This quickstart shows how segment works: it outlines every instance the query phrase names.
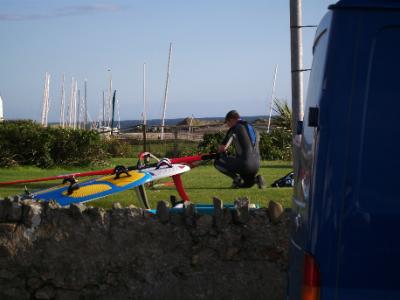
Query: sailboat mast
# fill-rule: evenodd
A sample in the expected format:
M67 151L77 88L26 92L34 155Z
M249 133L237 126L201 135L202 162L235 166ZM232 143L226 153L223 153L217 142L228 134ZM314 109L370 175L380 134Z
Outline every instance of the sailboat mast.
M114 90L112 101L112 105L111 122L111 135L113 135L114 127L114 118L115 106L116 94L116 90Z
M72 76L71 81L70 99L68 106L68 112L67 110L68 117L68 127L71 127L72 123L72 119L73 99L74 81L74 79Z
M143 66L143 116L143 125L146 126L147 124L146 104L146 63L144 63Z
M170 72L170 66L172 50L172 43L170 43L169 50L168 62L167 69L167 73L165 89L164 98L163 112L162 117L161 132L160 139L163 140L164 138L164 137L165 117L167 104L168 89Z
M73 114L74 112L73 117L73 128L76 129L77 121L77 91L78 93L77 84L77 80L75 80L74 89L74 107Z
M274 77L273 81L271 97L270 107L269 114L268 125L267 129L267 133L270 133L270 125L271 121L272 109L275 98L275 92L276 80L278 67L278 63L275 67Z
M4 121L3 108L3 101L1 95L0 97L0 122Z
M43 96L42 110L41 119L41 125L43 126L47 126L47 120L48 108L49 102L48 104L49 92L49 76L50 76L48 72L46 72L45 75L45 82Z
M65 72L63 75L61 91L61 96L60 113L60 121L59 123L60 127L64 128L65 123L64 119L65 101Z
M88 115L87 108L87 79L85 79L84 84L84 121L83 119L84 125L84 129L87 129L87 120L88 122L87 113Z
M79 88L77 94L78 95L77 98L78 99L77 102L78 102L77 107L77 119L76 124L77 122L77 128L80 128L81 111L82 108L81 103L81 96Z
M102 97L103 95L102 104L103 104L102 107L102 122L101 126L105 126L105 92L103 89Z
M109 94L107 106L107 126L110 126L110 124L112 116L112 107L111 109L112 103L112 76L111 69L108 69L109 73L110 71L109 86Z

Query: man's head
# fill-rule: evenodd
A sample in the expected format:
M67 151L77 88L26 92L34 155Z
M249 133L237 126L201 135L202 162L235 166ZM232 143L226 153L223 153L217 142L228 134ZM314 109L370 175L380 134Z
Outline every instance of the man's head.
M228 112L225 117L225 123L230 127L234 126L240 118L240 117L239 113L235 110L232 110Z

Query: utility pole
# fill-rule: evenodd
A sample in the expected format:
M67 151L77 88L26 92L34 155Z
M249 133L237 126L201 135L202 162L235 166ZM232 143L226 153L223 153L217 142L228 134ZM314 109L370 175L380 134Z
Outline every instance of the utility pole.
M290 15L291 49L291 75L292 97L292 125L293 147L293 164L295 177L297 180L298 176L300 152L297 133L297 127L298 121L303 121L303 98L302 53L302 38L301 25L302 21L301 0L290 0Z
M164 98L163 112L162 119L161 128L161 132L160 139L163 140L164 138L165 117L166 111L167 102L168 90L169 81L170 71L170 66L172 50L172 43L170 43L169 50L168 62L167 69L167 73L165 89Z

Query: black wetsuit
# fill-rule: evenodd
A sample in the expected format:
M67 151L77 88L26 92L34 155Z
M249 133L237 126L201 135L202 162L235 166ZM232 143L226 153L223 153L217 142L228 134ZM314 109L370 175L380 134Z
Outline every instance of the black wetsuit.
M226 145L232 139L235 148L236 156L222 156L218 159L215 160L214 165L218 170L235 180L239 177L244 180L238 187L252 187L255 183L255 177L259 169L260 163L258 140L256 133L253 127L245 121L239 120L234 126L230 128L221 144Z

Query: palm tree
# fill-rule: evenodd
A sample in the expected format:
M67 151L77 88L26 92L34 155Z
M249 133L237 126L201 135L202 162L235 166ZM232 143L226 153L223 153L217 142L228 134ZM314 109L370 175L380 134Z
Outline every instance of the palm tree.
M282 100L275 99L273 109L276 114L273 119L274 125L277 127L283 128L287 130L291 130L291 125L292 113L291 109L288 105L288 103L284 100L280 101Z

